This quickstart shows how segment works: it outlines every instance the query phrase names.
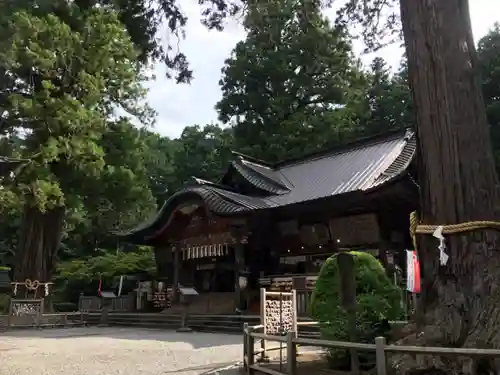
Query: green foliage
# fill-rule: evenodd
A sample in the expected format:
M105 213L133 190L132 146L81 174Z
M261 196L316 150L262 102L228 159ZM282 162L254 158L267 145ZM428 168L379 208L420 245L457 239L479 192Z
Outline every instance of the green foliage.
M21 219L22 206L22 202L17 194L10 189L5 188L0 190L0 265L5 266L13 264L17 243L19 236L19 231Z
M185 54L175 47L185 35L185 27L188 20L181 7L180 0L159 0L154 2L143 0L116 1L108 0L74 0L75 5L80 9L85 10L92 6L113 7L117 11L120 20L133 41L134 45L139 52L138 63L147 64L153 61L160 61L164 63L167 69L166 74L168 78L174 78L178 82L189 82L192 77L192 72L189 67ZM222 30L226 18L239 12L242 7L241 0L198 0L201 10L201 22L209 29ZM165 45L163 38L157 37L163 33L172 39L172 44ZM55 0L41 0L50 8Z
M157 208L148 184L148 174L144 164L144 143L139 131L125 118L117 118L115 111L119 110L146 124L150 123L152 112L143 100L146 93L141 84L146 79L137 61L139 56L129 35L121 23L119 13L109 7L79 7L74 3L54 2L50 12L43 11L48 4L43 2L37 6L20 5L12 9L10 4L1 4L0 10L11 10L2 13L3 21L0 26L4 38L0 42L0 101L3 107L1 148L8 156L19 157L29 161L18 173L12 184L6 182L1 194L2 210L10 214L0 248L4 263L12 264L17 241L12 238L19 232L8 226L20 227L22 205L28 205L43 213L61 206L65 208L65 221L62 236L64 251L62 257L79 256L78 245L91 249L117 246L110 232L119 228L129 228L144 220ZM47 251L51 259L57 260L57 243ZM22 248L19 252L40 251L36 249ZM69 237L70 232L79 232L79 236ZM37 260L41 256L27 256ZM43 268L50 272L51 265ZM90 225L95 231L88 231Z
M236 146L239 151L273 162L322 148L326 145L344 139L352 124L349 120L350 112L342 108L357 95L365 82L358 63L354 58L349 38L343 28L335 28L330 25L315 2L300 3L293 0L267 0L249 4L244 24L248 34L245 40L237 44L230 58L226 61L220 83L223 95L216 106L220 120L233 126Z
M103 288L109 288L114 286L116 278L122 275L128 275L149 273L151 275L156 275L156 265L153 252L150 248L144 247L140 247L135 251L130 252L102 251L100 255L89 257L82 259L73 259L59 263L55 279L56 287L56 293L58 298L65 301L77 301L80 293L91 294L96 294L98 286L98 280L102 278Z
M231 155L231 147L233 144L233 138L231 129L223 129L215 125L207 125L202 128L197 125L185 127L180 137L176 140L177 144L174 155L174 163L177 186L172 186L178 188L192 176L199 177L204 179L216 181L220 178L227 168Z
M375 58L371 64L370 69L367 73L367 81L366 94L358 104L352 103L350 104L356 108L359 119L359 126L357 131L365 135L379 134L392 130L413 127L414 123L412 101L411 94L408 86L406 74L406 65L401 66L400 71L393 74L390 69L382 58Z
M141 129L141 137L144 143L144 147L143 160L147 175L148 183L149 187L157 202L157 206L161 206L167 197L168 192L172 193L178 180L176 176L175 154L181 146L180 142L168 138L152 132L146 129Z
M58 267L58 279L63 279L69 281L77 281L90 282L98 280L100 276L105 280L110 280L117 276L130 274L148 272L155 275L156 269L156 265L154 261L153 252L148 248L140 248L134 252L107 252L102 255L96 256L81 260L72 260L68 262L62 262Z
M401 319L404 313L401 304L401 291L391 281L387 276L380 262L370 254L362 252L353 251L349 253L354 256L354 269L356 281L356 341L361 342L374 343L374 337L387 335L389 327L388 321ZM347 313L341 305L340 296L340 278L337 260L337 255L332 255L321 268L311 300L310 311L313 318L320 322L320 326L322 338L340 341L349 341ZM328 354L333 366L342 366L350 358L345 350L331 349Z
M43 212L56 206L66 205L68 192L80 186L83 178L96 178L105 168L105 151L101 140L106 131L107 119L117 106L140 118L147 119L149 109L136 103L145 94L140 82L143 78L134 61L137 55L129 38L114 12L103 8L90 9L83 13L75 7L61 5L67 13L64 18L52 14L38 14L34 11L19 10L13 14L2 29L4 36L0 50L4 79L2 83L2 102L6 103L3 131L14 136L23 132L22 145L19 149L21 156L30 160L18 178L20 193L31 198L30 202Z

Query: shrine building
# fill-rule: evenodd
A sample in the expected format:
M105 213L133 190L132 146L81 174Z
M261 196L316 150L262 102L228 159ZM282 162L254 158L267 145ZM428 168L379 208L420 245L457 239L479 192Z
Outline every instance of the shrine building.
M172 195L152 220L129 232L120 234L121 241L153 247L159 276L172 291L173 307L178 299L178 286L193 286L199 293L199 313L231 313L236 310L259 312L259 288L287 290L293 288L304 292L307 300L323 261L336 252L356 249L373 252L387 268L393 269L397 265L404 270L406 260L404 250L412 248L409 233L409 213L418 207L415 160L416 138L412 131L406 130L360 140L337 148L295 159L272 164L235 152L225 174L216 182L193 177L183 188Z

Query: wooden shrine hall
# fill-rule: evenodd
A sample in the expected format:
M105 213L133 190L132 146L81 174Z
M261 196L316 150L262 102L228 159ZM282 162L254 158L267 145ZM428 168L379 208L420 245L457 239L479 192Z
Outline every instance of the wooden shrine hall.
M411 240L408 233L409 213L417 208L418 200L414 161L416 149L416 140L413 131L406 130L364 139L339 147L297 159L271 164L235 152L225 174L216 182L203 180L195 177L168 199L159 212L151 221L129 232L119 234L122 241L154 247L159 277L172 289L174 305L178 298L178 285L194 286L199 293L206 313L232 313L236 310L259 312L259 288L311 290L323 261L336 252L355 249L373 252L386 267L393 269L397 266L404 270L405 259L403 250L411 248Z

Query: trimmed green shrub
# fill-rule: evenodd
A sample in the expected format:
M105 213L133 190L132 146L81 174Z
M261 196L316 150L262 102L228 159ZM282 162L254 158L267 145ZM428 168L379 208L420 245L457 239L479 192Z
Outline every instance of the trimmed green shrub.
M354 269L356 281L356 342L373 343L376 336L388 337L390 329L388 321L401 319L404 313L401 303L401 290L394 285L386 274L382 265L375 257L368 253L354 251L350 252L354 257ZM347 314L345 310L341 305L340 286L340 274L337 261L337 256L333 255L323 265L320 272L311 298L310 309L311 316L320 323L321 335L323 339L339 341L349 341ZM350 366L350 357L348 351L340 349L330 349L328 353L328 359L333 368L345 368ZM360 363L367 366L371 366L372 355L360 352Z

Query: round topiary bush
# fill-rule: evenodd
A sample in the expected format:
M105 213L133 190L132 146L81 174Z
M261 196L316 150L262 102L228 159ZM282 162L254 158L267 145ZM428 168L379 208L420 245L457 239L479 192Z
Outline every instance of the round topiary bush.
M388 321L402 319L404 312L401 303L401 291L393 283L386 274L382 265L375 257L368 253L354 251L350 252L354 257L354 268L356 283L356 342L373 343L376 336L388 336L391 329ZM340 286L340 275L337 260L337 255L332 255L324 264L321 269L311 298L310 309L311 316L320 323L321 335L323 339L339 341L349 341L347 314L345 310L341 305ZM330 349L327 354L331 366L340 369L348 368L350 364L349 352L341 349ZM360 352L360 364L370 367L373 357L372 353L366 353Z

